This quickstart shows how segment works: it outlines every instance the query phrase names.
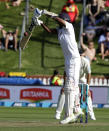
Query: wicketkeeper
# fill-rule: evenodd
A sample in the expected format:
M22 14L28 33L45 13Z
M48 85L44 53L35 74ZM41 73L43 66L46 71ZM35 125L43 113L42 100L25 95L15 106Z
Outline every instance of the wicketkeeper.
M90 85L91 74L91 70L89 61L85 58L81 56L80 72L79 84L80 83L86 84ZM63 89L60 94L58 103L55 116L56 119L60 119L62 111L63 111L63 109L65 101L65 95ZM90 89L88 92L88 112L90 116L90 117L92 120L96 120L93 109L91 96ZM76 119L77 119L79 115L82 115L83 114L79 107L77 106L81 103L78 102L81 100L77 99L80 97L76 96L75 99L75 105L74 110L76 114L75 113ZM80 113L77 113L78 112Z
M86 58L81 56L81 64L80 73L80 77L79 82L81 83L90 85L91 75L91 70L90 63ZM93 109L91 95L90 89L88 92L88 112L90 116L90 117L92 120L96 120Z

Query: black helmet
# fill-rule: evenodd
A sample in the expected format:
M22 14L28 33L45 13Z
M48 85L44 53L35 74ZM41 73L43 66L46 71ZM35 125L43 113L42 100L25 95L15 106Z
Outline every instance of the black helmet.
M66 21L71 22L69 15L66 13L63 12L59 14L59 17Z

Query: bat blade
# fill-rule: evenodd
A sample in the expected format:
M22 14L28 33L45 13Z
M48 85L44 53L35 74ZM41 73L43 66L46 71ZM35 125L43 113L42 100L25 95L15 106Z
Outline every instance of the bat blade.
M32 22L31 24L26 32L25 32L23 37L21 41L20 40L20 45L21 49L23 49L24 50L28 43L32 35L33 29L34 31L35 26Z

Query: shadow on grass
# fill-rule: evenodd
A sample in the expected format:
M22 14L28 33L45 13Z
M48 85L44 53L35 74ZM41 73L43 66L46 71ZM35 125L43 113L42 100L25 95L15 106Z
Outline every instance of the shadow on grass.
M37 4L37 7L40 9L48 9L48 6Z
M45 64L44 68L47 69L58 68L62 68L63 67L64 69L64 64L60 65L54 66L46 66Z
M96 72L91 74L95 76L96 74L96 76L100 76L100 75L105 77L109 77L109 73L102 73L98 72L100 73Z
M57 57L45 56L46 58L51 59L56 59L60 60L61 59L65 59L62 57Z
M48 41L50 40L46 40L44 41L46 45L46 43L52 45L56 45L60 47L59 43L58 42ZM42 43L43 39L34 37L31 37L31 41L35 41L40 42Z
M103 66L107 67L108 65L109 67L109 63L99 63L95 64L98 65L102 67Z

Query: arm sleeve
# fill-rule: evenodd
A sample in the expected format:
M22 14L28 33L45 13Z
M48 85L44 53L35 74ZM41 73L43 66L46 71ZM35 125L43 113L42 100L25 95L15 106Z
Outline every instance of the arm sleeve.
M73 28L74 31L73 25L70 23L66 21L65 22L65 28L69 31Z

